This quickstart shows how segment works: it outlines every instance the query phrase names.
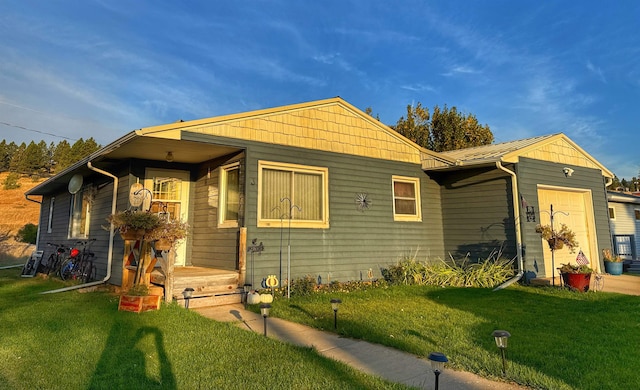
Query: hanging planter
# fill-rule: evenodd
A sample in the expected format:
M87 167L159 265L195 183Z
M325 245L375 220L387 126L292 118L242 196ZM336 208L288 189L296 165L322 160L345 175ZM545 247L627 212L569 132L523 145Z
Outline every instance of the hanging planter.
M554 250L558 250L563 248L564 246L564 242L561 240L557 238L552 238L548 240L547 241L549 245L550 249Z
M561 224L560 229L554 230L551 225L537 225L535 231L541 235L542 239L546 240L551 250L563 249L565 245L572 254L579 245L576 239L574 232L568 228L566 224Z

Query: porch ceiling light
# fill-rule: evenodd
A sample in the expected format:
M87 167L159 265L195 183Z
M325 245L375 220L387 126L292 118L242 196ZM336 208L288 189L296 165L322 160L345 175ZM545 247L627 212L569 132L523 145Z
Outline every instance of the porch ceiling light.
M174 157L172 151L168 151L166 155L165 160L168 162L172 162L174 161Z

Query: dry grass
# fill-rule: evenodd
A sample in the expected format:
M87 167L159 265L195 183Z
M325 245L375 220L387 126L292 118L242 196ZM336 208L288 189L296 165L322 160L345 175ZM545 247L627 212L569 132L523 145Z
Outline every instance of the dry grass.
M29 223L38 224L38 220L40 209L40 205L34 202L28 201L25 197L24 193L31 188L43 181L44 179L35 182L30 178L26 177L19 180L20 185L19 189L5 190L3 185L8 173L0 173L0 266L22 262L25 258L31 254L33 247L22 243L14 242L13 237L25 224ZM34 200L40 200L37 196Z

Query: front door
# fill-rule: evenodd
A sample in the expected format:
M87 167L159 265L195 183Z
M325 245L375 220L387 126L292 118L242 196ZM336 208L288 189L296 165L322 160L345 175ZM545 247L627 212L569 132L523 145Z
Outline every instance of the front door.
M152 201L150 207L150 212L157 213L166 218L174 220L177 219L184 221L188 221L188 210L189 188L190 175L188 171L170 170L147 169L145 175L146 179L144 184L145 188L150 190L152 194ZM185 266L186 248L184 241L175 246L175 266Z

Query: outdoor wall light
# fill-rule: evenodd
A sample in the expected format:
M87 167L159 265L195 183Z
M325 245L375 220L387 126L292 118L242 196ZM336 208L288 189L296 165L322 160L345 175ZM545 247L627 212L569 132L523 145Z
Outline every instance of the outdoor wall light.
M184 289L182 293L185 300L185 308L188 309L190 300L193 296L194 289L189 287L188 287Z
M511 336L509 332L504 330L495 330L492 334L495 340L497 347L501 350L503 367L502 372L503 376L507 375L506 374L506 367L505 350L507 349L508 339Z
M571 177L574 172L574 169L568 167L564 167L563 170L563 174L564 172L565 177Z
M267 336L267 318L269 315L271 305L267 303L263 303L261 304L260 305L260 311L263 317L264 321L264 336Z
M174 157L172 151L168 151L166 155L165 160L168 162L172 162L174 161Z
M342 302L340 299L331 299L330 304L331 302L332 309L334 313L334 329L337 329L337 314L339 307Z
M435 376L435 390L438 390L439 384L439 377L440 373L444 371L444 366L446 362L449 362L447 358L443 353L439 352L433 352L429 354L428 358L431 362L431 366Z

